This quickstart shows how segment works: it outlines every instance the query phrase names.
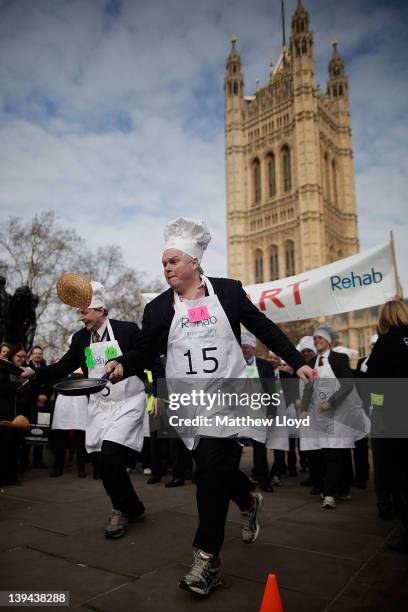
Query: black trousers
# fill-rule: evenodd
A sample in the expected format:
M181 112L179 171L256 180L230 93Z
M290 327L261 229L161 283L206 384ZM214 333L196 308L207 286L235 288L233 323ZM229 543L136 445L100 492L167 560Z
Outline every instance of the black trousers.
M170 439L170 452L172 468L173 479L182 480L191 479L192 477L193 462L191 454L186 447L182 439L180 438Z
M320 449L318 450L313 450L307 451L308 462L309 468L309 478L313 486L317 487L318 489L323 490L324 464L324 451Z
M145 508L135 491L126 468L129 462L129 455L130 449L123 445L111 441L103 440L98 462L101 476L105 490L112 502L112 508L120 511L128 517L139 516L144 512Z
M369 477L369 456L368 441L368 437L365 437L355 442L355 447L353 450L353 454L355 474L355 480L358 482L364 482L368 481Z
M271 476L277 476L279 477L286 473L286 451L282 450L274 450L274 462L271 469Z
M348 465L350 460L350 449L336 448L329 448L325 449L322 449L322 478L323 484L322 491L325 496L330 496L335 497L345 494L349 489L350 480L349 477Z
M196 496L199 518L199 523L192 546L212 554L217 557L223 543L225 526L230 500L234 501L242 511L248 510L251 502L250 492L255 488L246 475L239 470L239 465L242 453L242 445L234 438L201 438L197 447L193 452L193 456L196 463Z
M398 512L402 522L406 529L408 529L408 439L383 438L371 438L374 472L374 482L377 499L377 505L380 510L391 510L393 506Z
M64 470L66 451L68 444L70 430L65 430L53 429L51 432L52 450L54 457L54 468L60 470ZM85 465L87 457L87 454L85 446L85 431L81 430L75 430L75 436L76 463L78 472L81 472L85 471Z
M21 430L10 428L0 427L0 485L5 485L14 483L17 479L18 473L18 463L19 451L24 439L24 432Z
M153 431L150 435L151 464L152 473L155 477L159 478L167 472L169 461L169 440L165 438L160 437L158 431Z
M256 480L261 484L268 484L270 481L266 447L264 443L251 439L251 441L253 448L253 475Z

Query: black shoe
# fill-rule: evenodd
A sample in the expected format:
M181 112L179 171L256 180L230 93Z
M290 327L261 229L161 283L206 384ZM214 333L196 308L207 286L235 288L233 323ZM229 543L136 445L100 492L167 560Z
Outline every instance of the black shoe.
M58 477L62 475L64 470L55 468L51 471L50 476L51 477Z
M263 491L268 492L272 492L275 490L270 482L261 482L260 484L259 482L259 488Z
M0 486L22 486L22 482L20 480L16 479L14 480L13 480L2 482L1 481Z
M78 474L77 474L79 478L86 478L87 476L86 472L84 471L78 471Z
M147 484L152 485L150 484L155 484L161 482L161 477L157 476L152 476L147 480Z
M367 488L367 484L366 481L354 481L354 486L361 489L365 489Z
M313 486L313 483L309 477L308 479L304 480L299 483L301 487L302 486Z
M312 495L320 495L322 491L321 490L321 489L315 486L313 486L309 493Z
M184 486L185 482L183 479L173 479L165 484L165 487L168 488L172 488L177 487Z
M392 542L388 544L388 548L393 551L401 553L408 553L408 533L405 533L399 540Z
M289 470L289 477L297 477L298 475L297 470L295 469L293 470Z
M385 521L391 521L393 518L393 513L392 509L383 509L379 508L378 511L378 517Z
M48 467L47 465L41 462L37 463L33 463L32 467L35 469L47 469Z

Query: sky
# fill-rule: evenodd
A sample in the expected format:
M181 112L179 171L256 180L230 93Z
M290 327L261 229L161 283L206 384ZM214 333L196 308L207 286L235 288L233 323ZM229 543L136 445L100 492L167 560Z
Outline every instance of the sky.
M128 264L153 277L161 276L162 229L167 221L180 215L205 218L213 237L203 264L210 275L226 275L226 198L225 194L223 77L232 33L236 33L245 76L245 95L252 95L258 78L261 86L267 82L270 58L276 63L281 49L281 0L81 0L0 0L0 221L10 216L30 217L36 212L53 209L64 226L75 228L90 248L113 243L121 245ZM349 78L361 250L387 241L389 229L394 231L400 277L408 293L407 116L407 3L390 0L304 0L314 35L314 53L318 84L325 90L332 38L336 36ZM288 33L296 0L286 0L286 25Z

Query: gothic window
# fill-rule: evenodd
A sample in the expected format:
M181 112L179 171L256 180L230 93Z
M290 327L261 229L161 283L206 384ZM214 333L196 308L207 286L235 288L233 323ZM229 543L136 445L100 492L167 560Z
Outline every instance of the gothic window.
M307 52L307 43L306 38L303 38L302 41L302 54L306 54Z
M260 283L264 282L263 277L263 254L262 250L258 249L257 249L254 254L255 270L255 283Z
M332 175L333 195L333 201L336 206L337 206L338 202L337 179L337 172L336 163L334 159L332 162Z
M341 84L340 83L338 91L338 95L341 96L343 95L343 85Z
M336 97L337 97L337 86L335 85L333 85L332 90L333 96Z
M258 159L255 159L252 165L253 182L254 196L254 202L256 203L260 202L261 198L261 174L260 163Z
M231 83L228 83L228 95L231 96L232 94L232 88Z
M278 248L276 245L272 245L270 249L270 280L278 280L279 278L279 259Z
M275 162L275 158L272 152L267 155L267 160L268 182L268 193L269 197L274 197L276 194L276 179Z
M296 55L299 56L301 51L300 46L300 41L297 39L295 43L296 51Z
M285 243L285 273L287 277L295 275L295 257L294 242L291 240L287 240Z
M238 94L238 83L235 81L234 80L233 87L233 91L234 95Z
M233 68L233 73L236 73L237 69L236 65L234 63Z
M291 179L291 168L290 151L288 146L284 146L282 150L282 157L283 191L286 192L290 190L292 182Z
M300 23L300 28L302 33L304 30L304 22L303 19Z

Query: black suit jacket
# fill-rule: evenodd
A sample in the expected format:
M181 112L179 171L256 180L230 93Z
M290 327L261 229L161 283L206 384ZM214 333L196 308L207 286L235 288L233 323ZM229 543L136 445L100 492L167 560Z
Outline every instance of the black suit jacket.
M344 354L330 351L328 358L329 363L335 376L339 381L340 385L339 389L334 393L327 400L333 408L336 408L347 396L352 390L354 386L354 376L349 363L349 358ZM313 389L313 385L310 384L305 386L305 388L302 399L302 406L308 405L310 400ZM310 367L315 368L319 357L318 355L309 362Z
M279 327L258 310L247 297L240 281L230 279L210 277L210 281L226 314L238 343L241 344L241 334L240 327L241 323L271 350L284 359L295 371L307 363ZM174 315L173 296L175 296L171 288L158 296L146 306L143 317L142 334L136 348L116 360L123 364L125 377L132 375L138 369L142 368L146 360L155 352L166 355L169 332Z
M91 332L83 328L73 335L70 348L58 362L36 370L36 378L39 384L48 384L61 379L65 377L79 368L81 368L85 376L88 377L88 370L85 357L85 349L91 344ZM137 348L142 333L136 323L121 321L110 319L113 332L123 354ZM149 353L150 359L146 359L133 373L145 380L146 376L143 371L145 368L154 371L155 377L164 377L164 370L162 364L155 352Z
M261 382L262 387L267 393L272 394L276 392L276 387L275 370L273 366L269 361L256 357L256 363ZM287 406L294 402L298 397L298 377L294 374L290 374L281 370L279 374L283 392Z

